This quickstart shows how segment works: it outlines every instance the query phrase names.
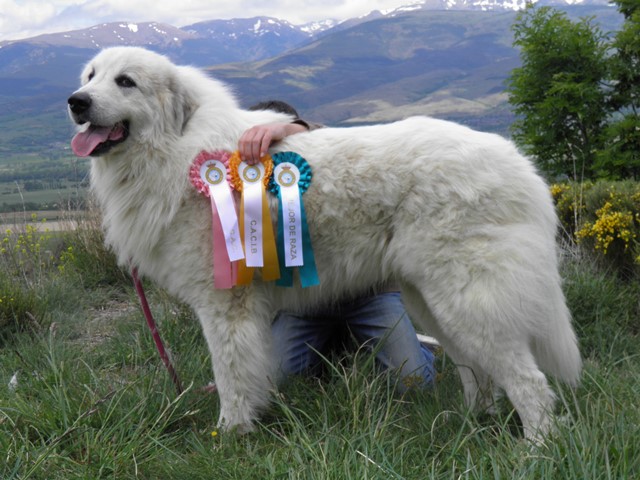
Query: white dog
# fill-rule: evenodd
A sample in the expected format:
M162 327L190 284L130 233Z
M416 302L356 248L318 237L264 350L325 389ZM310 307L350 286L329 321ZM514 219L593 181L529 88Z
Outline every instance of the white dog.
M228 88L193 68L176 66L162 56L136 47L103 50L87 65L81 76L82 86L69 99L70 116L82 127L73 142L77 154L92 156L91 184L103 213L107 244L116 252L121 265L132 263L144 274L195 309L209 347L221 404L219 426L247 431L268 402L274 371L270 355L270 322L279 308L302 311L364 292L387 281L398 282L411 317L426 332L436 337L459 367L467 405L483 409L491 406L494 386L504 390L517 411L529 438L539 438L550 429L554 397L543 371L575 386L580 376L581 360L561 286L555 240L557 219L547 185L511 143L493 134L479 133L453 123L427 118L413 118L387 125L339 129L329 128L295 135L280 143L274 151L295 151L305 158L313 169L313 181L304 198L321 285L313 288L281 288L257 279L249 286L220 291L213 288L210 203L189 184L189 166L201 150L235 150L241 133L253 125L289 119L279 113L241 111Z

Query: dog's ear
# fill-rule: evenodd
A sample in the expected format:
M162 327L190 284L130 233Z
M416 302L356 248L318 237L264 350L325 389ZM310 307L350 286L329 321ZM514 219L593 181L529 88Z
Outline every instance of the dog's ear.
M171 110L168 113L173 120L176 131L181 135L186 127L186 126L197 107L197 102L189 93L185 87L180 81L178 76L174 76L171 80L169 87L171 93L169 109Z

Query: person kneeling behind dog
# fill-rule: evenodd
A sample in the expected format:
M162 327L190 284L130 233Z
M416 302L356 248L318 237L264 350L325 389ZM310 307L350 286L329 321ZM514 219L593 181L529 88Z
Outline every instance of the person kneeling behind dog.
M363 347L375 353L377 363L385 369L398 372L401 380L397 385L400 391L431 386L435 383L434 355L431 349L436 345L426 345L419 342L415 330L405 309L399 292L387 285L381 285L378 289L360 297L347 299L324 310L305 315L284 311L279 311L271 325L280 381L291 375L316 374L322 364L322 358L334 348ZM322 127L302 120L294 108L283 101L268 101L251 106L249 110L271 110L292 115L295 119L289 123L276 123L254 126L243 133L238 145L241 158L249 164L255 164L265 155L272 144L282 140L288 136Z

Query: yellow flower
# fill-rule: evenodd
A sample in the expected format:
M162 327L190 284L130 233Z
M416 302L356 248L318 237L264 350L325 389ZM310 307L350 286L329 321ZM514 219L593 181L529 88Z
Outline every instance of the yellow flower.
M218 434L218 432L216 431L212 431L211 434L212 437L216 437Z
M550 190L552 197L557 200L562 194L563 193L569 190L569 186L566 184L555 184L551 185Z
M629 212L612 211L613 207L612 203L608 201L596 212L597 219L594 223L586 222L583 226L576 234L578 240L591 237L595 239L595 249L600 251L606 256L610 244L617 238L623 241L625 252L629 247L632 240L635 240L636 236L632 230L633 224L633 214Z

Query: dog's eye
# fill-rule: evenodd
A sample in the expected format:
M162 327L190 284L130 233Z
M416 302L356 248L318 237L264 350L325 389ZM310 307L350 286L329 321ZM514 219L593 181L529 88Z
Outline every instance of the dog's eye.
M136 84L134 80L129 77L125 75L119 75L115 80L116 84L120 87L125 88L131 88L136 87Z
M94 78L95 74L95 70L93 70L89 73L87 81L91 81Z

